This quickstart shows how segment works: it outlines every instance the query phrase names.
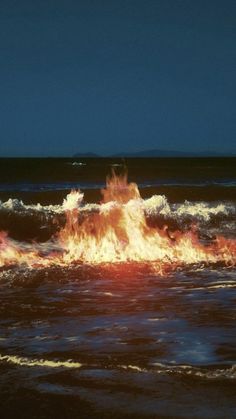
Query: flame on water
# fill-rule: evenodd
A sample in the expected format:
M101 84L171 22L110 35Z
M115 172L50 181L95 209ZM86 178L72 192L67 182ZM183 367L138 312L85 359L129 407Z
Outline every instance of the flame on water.
M87 212L85 216L80 210L84 195L79 191L72 191L63 202L63 206L66 216L66 225L49 242L40 244L35 243L31 244L20 243L9 238L5 232L0 233L0 266L25 265L32 267L58 265L65 265L73 263L85 263L94 264L124 262L151 262L161 275L167 266L175 267L179 265L203 262L210 263L223 262L227 265L236 265L236 240L226 238L219 236L209 245L204 245L199 241L197 233L193 227L191 231L183 232L177 231L170 234L167 227L160 229L148 225L146 219L142 200L136 183L127 183L127 174L118 176L113 171L112 176L107 178L106 188L102 190L103 200L97 207L96 211Z

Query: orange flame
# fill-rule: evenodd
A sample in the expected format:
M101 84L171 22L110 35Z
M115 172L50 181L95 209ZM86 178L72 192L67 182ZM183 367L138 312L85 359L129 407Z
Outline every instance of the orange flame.
M19 243L7 237L6 233L0 233L0 266L19 265L26 265L32 267L58 265L66 265L72 263L86 263L93 264L127 262L152 263L153 267L161 274L169 267L175 267L182 264L222 262L227 265L236 265L236 240L219 237L207 247L200 242L194 229L184 233L177 231L170 235L167 228L161 229L150 227L147 223L143 206L143 202L136 184L127 182L127 175L117 176L113 172L112 176L108 178L106 188L102 190L103 200L97 207L96 211L92 211L81 217L81 207L83 196L79 191L72 191L67 197L63 204L66 214L66 224L57 235L48 242L40 245L35 243L30 245Z

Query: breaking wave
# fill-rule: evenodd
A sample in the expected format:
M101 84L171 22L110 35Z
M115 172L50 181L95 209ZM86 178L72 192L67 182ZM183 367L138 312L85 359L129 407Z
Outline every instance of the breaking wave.
M159 363L155 363L151 369L143 368L139 367L135 365L121 365L120 368L132 371L141 373L150 371L156 374L178 375L185 376L189 376L202 379L215 380L225 380L227 379L232 380L236 380L236 366L235 364L229 367L223 368L212 368L194 367L191 365L175 365Z
M61 361L57 360L37 359L33 358L21 357L14 355L1 355L0 353L0 362L5 362L16 365L21 366L32 367L36 367L57 368L68 368L70 369L79 368L83 365L81 363L72 361L72 360Z
M60 227L64 226L66 220L65 211L78 208L81 217L94 213L112 210L112 204L84 203L82 199L83 195L69 194L67 199L65 199L63 204L51 205L34 204L28 205L21 200L11 198L4 202L0 202L0 230L8 231L10 236L17 239L24 240L35 238L40 241L48 240ZM143 210L146 218L149 223L153 223L160 228L167 224L171 228L185 228L194 223L209 227L223 227L225 230L232 231L232 226L235 221L236 207L232 202L215 202L211 203L186 201L183 203L170 204L164 195L153 195L152 197L144 200L137 200L136 205ZM130 204L124 203L123 207Z
M236 366L235 364L231 366L223 368L217 367L213 368L205 367L195 367L191 365L176 365L159 363L155 363L150 367L146 368L135 365L117 365L116 368L118 369L130 371L136 373L146 373L148 372L163 375L179 375L187 377L189 376L201 379L214 380L236 380ZM97 365L87 365L70 359L64 360L57 360L23 357L15 355L4 355L0 354L0 363L8 363L16 366L33 368L34 367L58 369L79 369L82 367L100 367ZM114 369L116 365L112 364L110 367L109 363L105 369Z
M169 204L167 198L163 195L154 195L150 198L140 201L140 205L145 211L148 216L163 216L167 218L182 219L190 217L196 220L210 221L213 217L232 216L236 214L236 208L234 204L230 202L223 203L219 202L208 203L206 202L196 202L186 201L181 204ZM21 200L9 198L8 200L4 202L0 201L0 216L6 212L10 213L27 214L36 215L37 213L41 213L45 215L62 214L68 209L78 208L79 206L82 212L87 212L101 210L106 207L104 203L100 205L95 203L84 204L82 201L81 194L73 196L69 193L67 198L62 205L48 205L36 204L27 205Z
M84 194L80 191L72 190L63 201L62 205L25 205L22 201L10 199L0 204L0 262L0 266L25 265L32 267L46 267L54 265L64 266L73 263L93 263L91 264L126 262L155 262L155 269L161 274L168 265L175 267L183 263L189 264L202 262L211 263L223 262L230 266L235 265L236 253L236 241L224 234L220 235L219 224L227 221L228 225L234 221L236 210L232 203L219 203L210 204L203 202L194 203L186 201L182 204L170 204L164 195L155 195L148 199L142 199L137 184L127 182L127 174L117 176L114 172L107 180L106 188L101 190L103 198L102 203L84 204ZM216 235L212 233L209 227L217 226L218 230ZM204 228L207 224L208 230Z

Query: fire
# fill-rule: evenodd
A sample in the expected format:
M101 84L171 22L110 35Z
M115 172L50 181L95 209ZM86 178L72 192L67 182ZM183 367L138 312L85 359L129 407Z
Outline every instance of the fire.
M103 199L98 212L86 217L83 222L79 224L79 209L77 208L67 211L67 221L65 227L60 233L58 238L65 251L63 258L68 263L77 260L93 263L111 262L109 263L134 261L138 262L150 262L161 261L161 265L170 264L209 262L215 262L223 260L228 264L235 263L236 247L236 241L219 238L215 243L207 247L200 243L194 230L186 233L176 232L170 236L166 228L162 230L148 226L142 204L142 200L136 183L127 183L127 175L117 176L113 172L111 177L107 179L106 189L102 190Z
M160 229L148 225L145 215L142 199L136 183L128 183L126 174L118 177L113 171L112 176L108 178L106 187L102 192L103 199L96 209L84 214L81 210L83 203L83 194L79 191L72 191L63 202L63 206L66 216L66 224L49 242L41 244L29 244L19 243L7 237L6 233L1 233L0 240L0 266L25 265L32 267L58 265L64 266L73 263L102 264L106 263L110 264L131 262L146 263L152 264L160 274L164 272L168 266L172 268L182 264L223 262L227 265L236 265L236 240L218 237L208 246L204 245L199 241L197 233L194 228L190 231L184 233L179 231L170 234L167 227Z

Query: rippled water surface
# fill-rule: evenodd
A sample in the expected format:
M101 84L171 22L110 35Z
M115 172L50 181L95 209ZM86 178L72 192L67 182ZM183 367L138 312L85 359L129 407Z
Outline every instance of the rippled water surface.
M145 274L145 269L127 265L125 270L118 267L109 274L108 268L102 278L96 270L87 271L82 267L62 272L58 271L24 272L15 272L18 277L24 276L20 286L2 286L0 295L1 301L0 346L1 350L0 367L1 374L0 381L3 392L5 413L14 411L21 405L27 415L34 414L35 405L40 409L36 416L69 417L69 412L77 417L84 417L88 414L108 417L114 410L119 417L130 414L136 417L157 416L168 417L235 417L235 387L236 373L235 358L236 314L235 310L236 290L235 272L229 269L220 268L212 270L195 267L179 271L167 278ZM55 412L51 412L53 402ZM13 399L17 406L11 405Z
M66 267L33 268L22 266L1 267L0 277L0 418L203 418L236 418L236 276L235 267L221 263L212 264L202 263L179 266L161 276L151 269L150 263L129 263L94 265L76 263ZM196 219L204 241L218 232L235 239L235 189L231 172L231 184L227 200L221 198L220 191L213 201L201 200L189 201L173 200L170 214L163 220L168 223L176 223L183 228L191 220ZM9 227L9 234L22 239L25 233L28 241L32 230L43 241L40 231L51 228L53 209L45 216L46 210L40 207L36 216L36 210L10 203L0 208L0 221ZM25 221L38 216L36 225L32 220L31 230L25 225L20 225L21 215ZM13 189L8 188L9 196L0 196L3 204L10 198ZM178 219L172 213L182 205L186 205L178 214ZM37 204L30 194L27 205Z

